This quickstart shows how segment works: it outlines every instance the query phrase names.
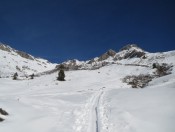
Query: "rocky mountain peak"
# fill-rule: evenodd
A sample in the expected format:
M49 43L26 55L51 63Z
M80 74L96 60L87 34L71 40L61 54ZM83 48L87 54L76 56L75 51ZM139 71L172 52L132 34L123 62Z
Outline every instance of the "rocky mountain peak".
M109 55L110 56L115 56L116 52L114 50L110 49L107 51L108 56Z
M120 49L118 53L116 54L115 59L116 60L128 59L133 58L141 58L145 56L146 52L139 47L135 44L129 44Z
M84 61L70 60L62 63L64 66L66 70L70 70L87 69L97 69L106 65L115 63L116 61L125 60L123 59L140 58L145 57L146 52L140 48L135 44L131 44L124 46L119 52L113 51L115 50L110 49L106 52L100 56L87 61ZM57 69L59 66L58 64Z
M113 50L111 49L109 50L105 53L99 57L98 61L102 61L105 60L111 56L112 57L114 57L116 54L117 53Z
M127 50L133 49L132 48L136 50L136 49L144 51L142 49L135 44L129 44L125 46L118 51L122 51Z

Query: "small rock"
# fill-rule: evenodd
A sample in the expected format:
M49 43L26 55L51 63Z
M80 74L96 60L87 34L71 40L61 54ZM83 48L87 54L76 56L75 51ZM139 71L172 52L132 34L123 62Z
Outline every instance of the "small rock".
M9 115L6 111L1 108L0 109L0 114L5 115Z
M0 117L0 122L4 121L4 119Z

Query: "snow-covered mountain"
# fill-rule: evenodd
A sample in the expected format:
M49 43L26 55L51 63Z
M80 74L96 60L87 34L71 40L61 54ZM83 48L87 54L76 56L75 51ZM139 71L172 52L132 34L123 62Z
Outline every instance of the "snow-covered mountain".
M17 50L7 45L0 43L0 76L3 77L7 77L12 75L16 72L21 76L26 76L34 73L34 74L45 71L50 70L55 68L56 64L53 64L48 61L44 59L39 58L35 58L35 57L22 51Z
M169 65L170 61L174 66L175 62L171 60L173 60L175 56L175 51L164 52L160 53L150 53L142 49L135 44L131 44L127 45L122 48L117 52L111 49L109 50L105 53L98 57L96 57L90 60L84 61L80 61L76 59L66 61L60 64L53 64L51 63L47 60L41 58L37 58L33 56L22 51L21 51L14 49L7 45L1 43L0 46L0 76L3 77L7 77L13 75L16 71L21 76L27 76L34 73L35 74L46 74L55 72L59 70L59 65L64 65L66 71L67 70L92 70L100 68L104 66L113 64L128 65L139 65L151 67L153 63L168 63Z
M135 45L127 45L118 52L110 50L100 56L88 61L71 60L63 63L69 70L65 71L66 81L60 81L56 80L58 73L58 65L56 69L54 64L49 63L45 60L36 58L23 52L20 52L6 45L0 45L0 55L1 59L0 66L1 75L7 76L16 71L22 75L33 73L36 69L36 73L41 72L42 76L35 77L34 79L22 79L14 80L11 78L0 78L0 132L84 132L174 132L175 128L174 124L175 120L175 60L175 51L172 51L160 53L150 53L143 50ZM132 86L138 83L141 84L146 82L145 88L132 88ZM167 63L163 65L157 65L157 63ZM153 70L153 63L156 63L155 68ZM156 69L160 71L157 72L160 76L156 75ZM23 65L29 67L23 69ZM9 113L5 114L4 110ZM86 70L88 69L96 69L94 70ZM163 74L165 70L167 73Z
M173 60L175 56L175 50L173 51L158 53L150 53L142 49L135 44L129 44L119 50L119 52L117 52L111 49L109 50L105 53L100 56L87 61L80 61L76 59L67 61L62 63L65 67L65 69L70 70L92 70L97 69L104 66L112 64L123 64L128 65L126 64L135 65L152 66L153 63L171 63L175 64L175 62L171 60ZM56 66L59 68L59 65L62 65L60 64Z

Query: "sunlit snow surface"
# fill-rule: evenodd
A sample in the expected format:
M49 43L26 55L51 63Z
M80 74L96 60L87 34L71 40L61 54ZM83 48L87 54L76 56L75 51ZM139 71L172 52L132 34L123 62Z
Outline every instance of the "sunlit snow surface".
M14 73L17 72L19 76L26 76L35 73L33 74L37 74L37 73L53 69L55 68L56 64L53 64L44 59L38 58L34 58L32 55L33 60L27 59L22 57L14 51L12 49L11 52L4 51L0 49L0 77L6 77L13 76Z
M175 96L175 74L174 69L172 74L159 78L153 80L148 86L143 89L133 89L128 85L122 82L122 78L128 75L134 75L152 73L153 71L152 67L129 66L113 64L96 70L91 70L69 71L65 72L66 76L66 81L60 82L56 80L57 73L34 78L33 80L13 80L10 78L0 78L0 106L7 111L10 115L5 117L5 121L0 123L0 132L174 132L175 130L175 102L174 104Z

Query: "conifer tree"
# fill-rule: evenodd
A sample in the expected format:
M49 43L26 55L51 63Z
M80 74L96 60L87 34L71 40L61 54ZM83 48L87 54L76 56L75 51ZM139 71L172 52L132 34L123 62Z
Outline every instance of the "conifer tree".
M34 72L31 76L30 74L31 79L34 79Z
M13 76L13 80L16 80L18 76L17 71Z
M65 74L63 69L61 69L58 74L58 76L57 80L61 81L65 81Z

